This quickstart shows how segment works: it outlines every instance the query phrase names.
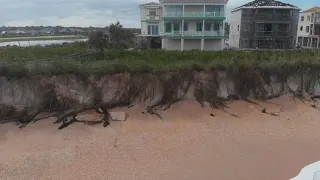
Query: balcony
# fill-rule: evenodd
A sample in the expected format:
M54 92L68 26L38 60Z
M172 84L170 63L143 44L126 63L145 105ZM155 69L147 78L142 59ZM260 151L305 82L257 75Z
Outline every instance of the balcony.
M223 12L183 12L165 12L163 19L166 20L225 20L225 17Z
M175 31L168 33L163 33L164 37L171 39L220 39L224 38L224 31L222 30L218 30L216 31L184 31L186 32L179 31Z
M254 15L256 20L266 20L269 21L267 20L271 21L269 20L280 21L288 21L290 20L290 16L289 14L273 13L259 13L255 15Z
M151 15L147 15L145 21L148 22L159 22L160 20L160 16L156 15L156 16Z
M261 37L271 37L269 36L273 37L271 36L276 37L285 37L290 36L290 32L288 31L256 31L255 35Z

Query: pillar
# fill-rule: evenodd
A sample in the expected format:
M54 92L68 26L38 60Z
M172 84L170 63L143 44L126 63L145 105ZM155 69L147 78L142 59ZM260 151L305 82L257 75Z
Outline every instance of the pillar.
M205 50L204 49L204 39L201 39L201 51Z
M184 39L181 39L181 51L184 51Z
M311 42L310 47L313 48L313 37L311 37Z
M310 37L308 37L307 43L307 47L309 47L310 39Z

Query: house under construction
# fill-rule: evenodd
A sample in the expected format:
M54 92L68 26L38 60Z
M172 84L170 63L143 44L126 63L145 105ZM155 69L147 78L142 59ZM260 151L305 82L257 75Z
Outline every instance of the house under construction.
M298 22L299 12L299 8L293 5L287 3L283 3L279 1L271 0L256 0L254 1L239 7L232 10L230 22L229 45L236 48L249 48L272 49L287 49L294 48L296 43L297 31L296 31Z

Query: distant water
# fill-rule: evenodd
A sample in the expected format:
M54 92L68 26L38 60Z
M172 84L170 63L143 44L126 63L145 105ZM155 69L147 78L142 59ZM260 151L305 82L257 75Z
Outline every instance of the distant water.
M38 40L24 41L20 41L4 42L0 43L0 47L8 46L8 45L12 46L16 45L17 46L25 47L30 46L35 46L39 45L42 46L54 44L70 43L80 41L87 41L87 39L75 39L71 40Z

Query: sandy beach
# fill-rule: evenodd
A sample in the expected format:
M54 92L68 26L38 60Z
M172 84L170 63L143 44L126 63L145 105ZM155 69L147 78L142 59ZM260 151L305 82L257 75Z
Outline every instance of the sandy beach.
M294 99L290 97L281 98L255 104L241 101L227 103L229 107L224 111L207 107L202 109L196 101L186 101L175 104L169 110L160 113L164 119L142 113L143 109L139 106L114 110L127 112L129 116L126 122L113 122L105 129L102 125L88 126L81 124L76 124L62 130L58 130L58 126L52 124L54 118L44 120L30 125L23 129L11 124L0 125L0 180L60 180L64 179L73 180L210 180L287 180L297 175L304 166L320 160L320 123L319 118L320 110L311 107L309 103ZM260 113L263 108L279 116Z

